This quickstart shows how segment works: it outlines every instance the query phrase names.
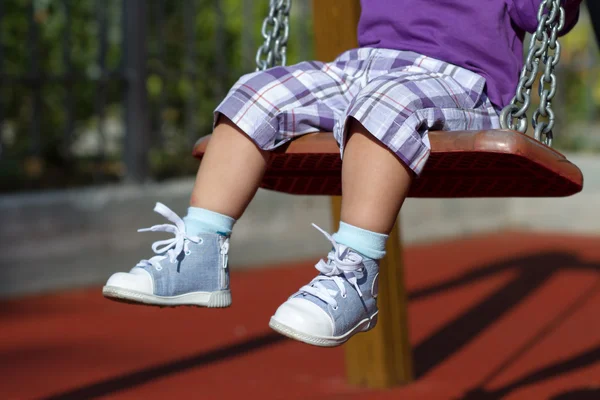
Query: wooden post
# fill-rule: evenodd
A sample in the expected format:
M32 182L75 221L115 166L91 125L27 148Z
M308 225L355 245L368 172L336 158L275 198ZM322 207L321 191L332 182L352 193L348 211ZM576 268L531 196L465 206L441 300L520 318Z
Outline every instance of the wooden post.
M387 247L387 256L380 262L379 296L378 300L379 314L377 327L368 333L358 334L345 345L346 369L350 383L373 388L385 388L410 382L413 378L412 357L408 334L407 311L407 303L402 262L402 251L397 221L390 235ZM360 0L341 0L331 1L313 0L314 27L316 58L322 61L330 61L345 50L357 47L357 24L360 14ZM341 197L332 197L332 208L334 227L339 225L341 209Z

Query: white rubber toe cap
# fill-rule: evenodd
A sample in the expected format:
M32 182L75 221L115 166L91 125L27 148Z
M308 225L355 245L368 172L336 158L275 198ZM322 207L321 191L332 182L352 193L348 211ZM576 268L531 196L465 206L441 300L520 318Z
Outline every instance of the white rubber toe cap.
M121 272L113 274L107 281L106 286L116 287L148 294L153 294L153 281L151 275L145 270L141 268L134 268L128 273Z
M326 337L332 337L334 332L334 327L332 319L327 312L312 302L301 298L294 297L288 300L279 307L273 317L277 322L286 326L296 331L315 336Z

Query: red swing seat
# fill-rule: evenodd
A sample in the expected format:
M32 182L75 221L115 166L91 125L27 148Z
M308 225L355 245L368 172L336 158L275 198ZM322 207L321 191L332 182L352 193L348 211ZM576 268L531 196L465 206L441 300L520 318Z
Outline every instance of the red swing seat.
M420 177L415 180L408 197L435 198L504 197L565 197L580 192L583 186L583 176L579 168L565 158L562 154L526 135L510 130L488 130L484 131L431 131L429 136L432 149L430 157ZM309 195L341 195L341 162L339 148L331 133L321 132L303 136L275 150L260 187L280 192ZM211 135L199 139L192 154L201 160Z

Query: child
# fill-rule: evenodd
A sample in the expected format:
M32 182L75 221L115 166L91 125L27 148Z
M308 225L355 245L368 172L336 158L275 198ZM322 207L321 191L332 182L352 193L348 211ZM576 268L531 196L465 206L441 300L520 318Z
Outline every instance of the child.
M270 327L287 336L317 346L334 346L342 344L355 334L372 329L377 321L378 262L385 254L385 244L414 177L420 173L430 153L428 130L474 130L499 128L498 111L511 101L521 68L524 33L536 31L539 0L361 0L362 12L358 28L360 48L346 52L330 63L310 62L253 73L242 77L215 111L215 129L196 179L187 216L183 220L161 203L154 209L174 223L156 226L147 230L172 232L175 238L154 243L153 249L158 255L142 261L128 273L117 273L110 277L103 291L106 297L129 302L165 306L189 305L227 308L231 303L227 257L232 228L257 191L272 150L298 136L315 131L333 131L343 154L342 182L343 196L340 229L332 236L318 228L332 244L332 251L316 265L319 275L284 302L271 318ZM564 0L566 21L561 34L568 32L577 21L580 0Z

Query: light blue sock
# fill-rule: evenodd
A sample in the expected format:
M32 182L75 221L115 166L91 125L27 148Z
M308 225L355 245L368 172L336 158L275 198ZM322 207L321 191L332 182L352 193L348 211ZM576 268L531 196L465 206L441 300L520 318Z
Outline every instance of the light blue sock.
M186 228L187 235L194 236L203 233L209 233L218 234L224 236L230 236L234 225L236 221L234 218L215 212L201 208L193 207L189 207L187 216L183 218Z
M380 259L384 257L386 253L385 248L388 235L378 233L370 231L342 222L340 222L339 230L333 236L334 240L339 243L349 247L361 254L372 259Z

